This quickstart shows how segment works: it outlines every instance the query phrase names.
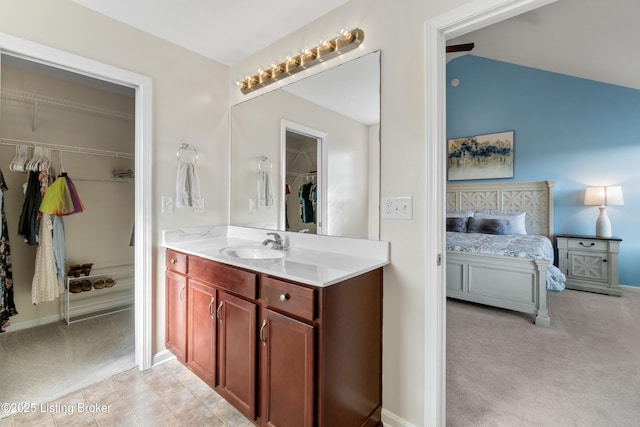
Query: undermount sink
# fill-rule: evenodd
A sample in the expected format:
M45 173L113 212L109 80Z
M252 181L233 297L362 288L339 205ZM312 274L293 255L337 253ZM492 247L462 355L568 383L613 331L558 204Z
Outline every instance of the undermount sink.
M257 245L239 245L237 246L230 246L220 250L221 254L231 257L245 259L276 259L285 257L285 252L281 250L277 250L267 246Z

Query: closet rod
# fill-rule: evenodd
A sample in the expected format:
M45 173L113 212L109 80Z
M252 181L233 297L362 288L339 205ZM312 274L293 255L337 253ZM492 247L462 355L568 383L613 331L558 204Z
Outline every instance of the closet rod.
M135 114L118 111L62 99L36 94L8 88L2 88L2 98L10 101L19 102L31 102L35 105L38 103L44 103L91 113L118 118L126 120L135 120Z
M82 154L129 159L135 159L134 154L114 151L68 146L55 144L21 140L6 138L0 138L0 145L8 146L27 145L33 147L41 147L48 148L62 152Z
M133 178L104 178L84 176L74 176L76 175L72 176L73 181L85 181L108 182L131 183L135 181L134 180Z

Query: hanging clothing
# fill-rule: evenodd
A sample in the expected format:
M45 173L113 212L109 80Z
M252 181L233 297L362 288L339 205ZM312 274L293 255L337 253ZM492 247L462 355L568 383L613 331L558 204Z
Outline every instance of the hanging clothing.
M197 207L200 200L200 190L198 174L194 163L181 161L179 159L178 164L176 184L176 201L175 206L179 208L188 207Z
M52 232L53 230L53 222L49 213L41 213L38 238L38 247L36 253L35 271L32 283L32 303L36 305L42 302L54 300L59 294L58 277L57 275ZM47 192L49 177L47 171L40 171L39 176L40 190L42 197Z
M65 238L65 234L63 218L62 216L53 216L53 247L59 292L60 293L64 293L65 269L66 251Z
M315 223L316 219L314 204L313 199L315 191L316 186L314 182L309 182L304 184L300 187L299 194L299 198L301 206L301 219L303 223Z
M36 171L30 171L28 177L28 181L22 210L19 221L18 233L24 237L26 243L33 246L38 243L39 223L38 215L42 196L39 177L40 173Z
M0 169L0 216L1 214L0 229L0 333L5 332L7 327L11 325L9 318L17 314L14 300L11 259L9 239L9 235L4 206L4 192L9 190Z
M56 269L56 262L54 252L52 233L53 227L51 216L43 212L40 224L39 242L36 254L35 270L32 282L32 302L35 306L42 302L49 301L53 301L59 294L58 277Z
M85 208L77 192L75 186L66 173L62 173L47 189L43 197L39 208L40 212L48 213L52 215L63 216L83 212Z

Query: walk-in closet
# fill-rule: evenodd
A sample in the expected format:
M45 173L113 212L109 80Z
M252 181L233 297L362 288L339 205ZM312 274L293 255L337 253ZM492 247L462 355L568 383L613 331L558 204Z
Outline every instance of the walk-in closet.
M125 369L133 366L134 214L135 90L2 53L0 57L0 167L4 185L2 189L3 233L0 279L3 312L12 314L2 326L4 330L0 335L0 357L17 368L12 374L0 372L1 401L16 401L16 394L22 393L18 384L14 395L6 396L5 383L33 383L33 377L46 373L47 381L53 379L49 393L56 394L56 375L71 375L61 365L74 365L86 379L96 372L111 373L109 364L115 361ZM32 369L23 365L39 351L37 346L47 346L49 338L54 343L67 343L49 362L31 359ZM59 377L59 384L62 388L70 381ZM95 351L100 345L109 345L107 350ZM27 371L24 378L19 378L21 368ZM114 361L108 360L110 351L116 355ZM34 202L37 192L41 197Z

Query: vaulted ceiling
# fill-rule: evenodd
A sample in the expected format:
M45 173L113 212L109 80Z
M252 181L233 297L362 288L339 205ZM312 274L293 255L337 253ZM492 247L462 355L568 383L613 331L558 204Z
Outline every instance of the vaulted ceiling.
M637 44L640 40L640 25L636 22L640 12L640 0L560 0L551 4L449 41L448 44L473 42L476 46L470 54L516 64L636 89L640 89L640 57Z

